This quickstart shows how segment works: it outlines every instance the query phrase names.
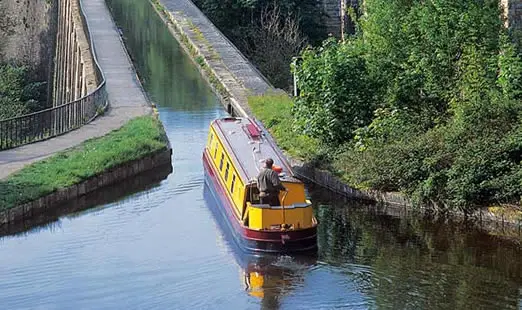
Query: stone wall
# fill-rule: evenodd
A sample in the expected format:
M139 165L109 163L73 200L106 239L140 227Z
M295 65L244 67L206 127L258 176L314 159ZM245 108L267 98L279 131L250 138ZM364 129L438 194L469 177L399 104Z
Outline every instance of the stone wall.
M516 29L522 29L522 0L500 0L502 6L504 10L505 26Z
M80 98L95 88L100 83L96 79L94 62L91 52L86 30L82 21L79 2L75 0L0 0L0 62L8 62L28 66L34 74L34 80L53 82L49 83L49 94L54 106Z
M321 0L326 16L325 22L327 31L330 34L336 37L341 37L342 33L353 33L354 29L353 25L349 18L345 13L348 7L352 7L357 8L359 0Z
M78 0L60 0L58 11L58 24L56 38L56 56L54 66L54 71L53 106L57 106L80 98L92 91L100 84L96 77L96 69L92 51L88 37L88 30L83 21Z
M52 62L54 54L54 46L56 30L57 0L0 0L0 62L7 62L26 65L34 72L34 79L41 81L50 81L52 72Z
M57 221L63 216L67 216L71 214L81 212L90 208L118 201L122 198L131 194L142 191L150 190L152 184L156 184L167 178L173 171L172 165L170 163L139 174L116 183L96 190L87 194L52 207L47 206L44 213L38 214L34 212L31 217L25 217L22 221L11 222L6 225L0 225L0 238L3 236L12 235L24 232L34 227L45 225L53 226L53 223Z
M341 7L341 0L322 0L323 7L326 14L325 23L326 29L328 33L336 37L340 37L341 23L341 17L340 13Z

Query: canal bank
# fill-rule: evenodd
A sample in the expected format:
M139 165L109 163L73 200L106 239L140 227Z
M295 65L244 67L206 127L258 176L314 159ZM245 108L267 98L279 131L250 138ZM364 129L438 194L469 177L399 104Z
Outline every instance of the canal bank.
M255 95L262 95L268 92L276 91L267 80L246 58L211 22L190 0L175 1L165 0L149 0L172 34L190 57L205 79L219 97L227 112L232 115L243 116L253 115L248 102L248 96Z
M111 132L105 136L87 141L71 149L61 152L42 161L31 164L0 182L0 225L13 223L30 219L31 217L50 212L58 205L102 188L119 182L154 168L171 164L172 151L161 122L152 116L145 116L131 120L119 129Z
M233 115L255 117L256 115L249 104L249 97L268 95L281 91L274 89L266 79L244 56L212 23L190 0L150 0L161 17L175 38L179 41L219 96L227 111ZM440 213L467 219L489 226L497 224L502 226L509 225L517 228L522 225L522 211L516 206L495 206L477 209L469 213L447 209L436 205L427 205L421 206L415 205L402 193L383 192L375 190L362 190L356 189L345 183L330 171L319 169L313 164L305 162L292 156L285 152L285 156L289 159L295 172L299 177L350 198L373 201L388 205L394 208L414 209L430 213ZM273 139L266 128L263 128L269 137Z
M19 221L9 222L8 225L0 225L0 238L3 236L10 236L19 234L23 234L33 229L41 229L45 227L49 228L53 227L60 222L61 218L74 216L83 212L89 212L89 210L103 204L114 203L121 200L124 197L140 192L150 191L156 187L172 173L172 165L170 161L163 166L159 166L109 185L97 189L63 202L54 204L52 208L47 208L42 212L38 212L38 205L31 216Z
M29 222L37 217L53 214L60 205L115 184L140 175L154 169L163 167L163 171L171 169L171 161L172 149L165 149L155 152L141 158L123 163L108 169L79 183L58 189L33 201L18 205L4 210L0 210L0 225L8 224L13 225L22 222Z

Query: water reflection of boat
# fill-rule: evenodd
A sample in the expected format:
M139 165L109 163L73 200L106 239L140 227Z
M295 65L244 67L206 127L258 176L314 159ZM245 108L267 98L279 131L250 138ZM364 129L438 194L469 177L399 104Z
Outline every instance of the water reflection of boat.
M246 292L251 296L261 299L261 309L277 309L283 296L287 295L304 282L305 275L309 268L316 264L317 260L317 251L313 250L290 256L288 255L278 255L266 253L262 254L245 253L234 240L232 233L231 228L227 223L228 221L220 211L217 199L212 191L206 183L204 189L204 199L214 218L218 225L219 229L227 241L230 250L241 269L240 279Z
M266 255L260 256L255 256L249 255L241 257L237 254L236 260L242 268L242 275L244 287L249 295L264 299L268 299L276 297L279 298L285 295L303 283L305 274L308 269L316 263L317 257L313 254L297 256L288 256Z
M248 251L259 252L287 252L306 251L317 247L316 240L317 222L313 214L311 202L306 199L304 184L299 179L295 178L289 164L273 143L260 128L255 121L248 118L229 118L215 119L210 126L209 137L203 153L203 161L206 175L205 179L215 193L219 204L219 209L226 217L232 229L233 235L240 247ZM260 168L260 160L272 158L275 165L272 169L278 172L279 180L288 191L280 193L278 205L264 203L260 198L260 193L256 183Z

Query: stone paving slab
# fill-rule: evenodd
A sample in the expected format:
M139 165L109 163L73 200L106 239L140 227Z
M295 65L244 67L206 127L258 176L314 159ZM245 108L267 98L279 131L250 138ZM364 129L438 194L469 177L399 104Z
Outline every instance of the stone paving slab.
M81 3L89 25L99 62L106 79L108 96L110 104L109 110L103 116L99 117L92 122L76 130L58 137L47 140L0 152L0 179L1 179L29 164L47 157L55 153L75 146L91 138L102 136L115 129L119 128L128 121L133 118L151 113L151 108L135 73L133 66L122 42L118 31L104 0L82 0Z

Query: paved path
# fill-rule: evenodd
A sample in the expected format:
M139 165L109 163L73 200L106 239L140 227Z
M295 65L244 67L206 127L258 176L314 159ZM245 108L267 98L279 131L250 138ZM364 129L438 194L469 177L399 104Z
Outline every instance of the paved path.
M20 169L27 164L40 160L55 153L77 145L86 140L104 135L111 131L120 127L129 120L138 116L147 114L151 112L147 99L136 77L134 69L121 40L117 29L104 0L82 0L81 2L89 25L100 65L105 74L110 105L109 111L91 123L64 135L45 141L31 144L13 149L0 152L0 179Z

